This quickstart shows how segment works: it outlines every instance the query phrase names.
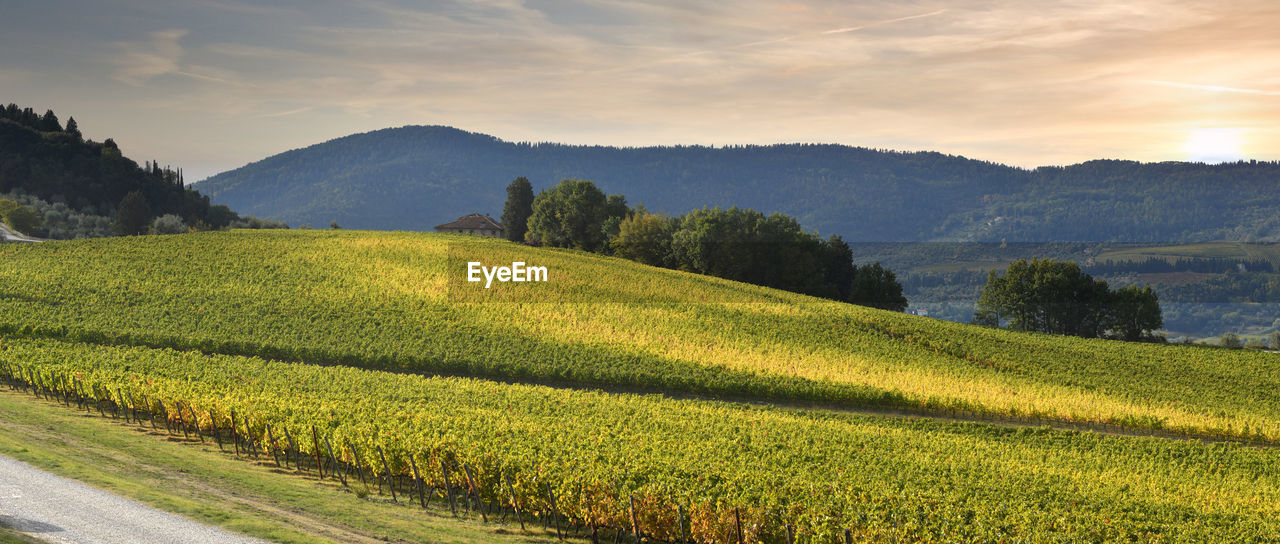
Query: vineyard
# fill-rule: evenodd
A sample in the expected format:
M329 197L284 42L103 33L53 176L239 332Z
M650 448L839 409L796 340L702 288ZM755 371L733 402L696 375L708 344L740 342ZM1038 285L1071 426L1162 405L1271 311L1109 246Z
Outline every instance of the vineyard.
M0 249L0 376L9 384L73 407L216 442L225 450L405 501L556 527L598 541L736 543L880 541L1247 541L1271 539L1280 525L1280 419L1280 359L1269 353L1017 334L868 309L599 256L461 236L331 231L235 232L76 241ZM491 266L522 262L550 270L546 283L468 284L463 273L471 260ZM1035 423L1222 439L1228 442L1111 436L1025 425ZM1007 427L951 419L1013 419L1023 426ZM859 411L911 413L925 418L863 414Z
M400 500L434 502L531 523L548 523L603 540L643 535L647 540L706 542L836 542L848 535L859 541L1252 541L1270 539L1280 530L1280 465L1276 450L1165 439L1105 437L1097 434L853 415L510 384L464 378L430 377L140 347L87 345L57 340L7 337L0 342L0 379L80 409L111 412L141 425L164 425L208 436L243 455L258 454L285 466L320 467L354 487L394 485Z
M1144 345L1012 333L873 310L577 252L530 248L502 241L427 234L326 231L259 232L237 231L173 237L85 240L31 247L0 246L0 331L21 336L55 338L100 344L150 346L395 371L632 391L689 394L734 400L882 409L935 414L966 414L1116 425L1192 435L1270 441L1280 440L1280 378L1274 354L1180 346ZM491 290L464 281L465 262L474 260L489 265L519 261L550 268L549 283L495 284Z

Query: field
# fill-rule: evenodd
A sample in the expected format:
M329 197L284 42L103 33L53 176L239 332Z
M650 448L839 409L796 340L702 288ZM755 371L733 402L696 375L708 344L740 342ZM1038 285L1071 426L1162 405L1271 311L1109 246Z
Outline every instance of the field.
M1154 257L1173 259L1182 258L1217 258L1247 260L1266 259L1275 263L1280 262L1280 245L1273 243L1259 244L1227 242L1208 242L1208 243L1137 247L1123 247L1111 249L1101 252L1097 257L1097 261L1136 261Z
M229 232L0 246L0 373L113 402L226 429L233 411L266 443L266 425L302 436L315 424L344 461L365 460L367 470L407 478L416 467L431 484L461 485L439 462L471 467L485 500L546 516L550 484L562 516L585 526L630 529L629 503L634 498L642 531L667 539L681 526L705 542L734 542L738 520L748 541L780 542L788 524L807 542L833 542L846 528L871 541L1128 540L1248 540L1277 533L1280 478L1275 450L1193 440L1125 437L954 421L949 418L996 418L1269 443L1280 441L1280 357L1269 353L1187 346L1136 344L1013 333L862 308L579 252L533 248L497 240L428 234L330 231ZM549 268L550 282L484 285L464 281L469 260L490 266L518 261ZM927 415L926 419L854 413L862 411ZM388 464L367 463L385 451Z
M74 382L105 399L138 399L155 410L162 402L173 422L194 413L201 427L230 427L231 414L254 423L248 434L268 444L265 426L305 437L313 424L335 444L351 444L355 452L339 446L339 458L377 460L384 451L392 473L410 474L409 458L432 486L461 476L438 468L442 458L466 467L486 501L518 505L524 512L549 516L551 488L560 515L588 527L630 527L630 505L636 505L641 530L658 540L676 537L681 524L700 542L733 542L739 521L748 541L782 542L788 524L802 541L831 542L850 527L857 538L877 541L1124 540L1241 540L1280 531L1280 454L1276 450L1153 438L1122 438L1083 433L865 416L518 385L463 378L435 378L137 347L106 347L47 340L6 339L0 357L21 362L13 373L52 386ZM371 478L383 471L379 462L372 461Z
M1141 345L1018 334L883 312L571 251L536 249L500 241L426 234L306 231L240 232L0 247L0 331L101 343L166 347L388 370L776 402L948 412L955 410L1067 421L1118 424L1208 436L1280 439L1280 377L1273 354L1174 346ZM522 261L550 268L550 283L496 284L491 290L462 280L469 259L492 264Z

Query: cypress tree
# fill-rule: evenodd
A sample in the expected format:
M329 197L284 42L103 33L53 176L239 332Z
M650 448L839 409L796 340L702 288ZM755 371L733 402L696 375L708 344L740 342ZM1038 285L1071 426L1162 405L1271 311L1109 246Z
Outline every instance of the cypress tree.
M532 213L534 196L531 184L526 177L521 176L515 179L507 188L507 198L501 218L506 238L511 241L519 242L524 240L528 227L528 220Z

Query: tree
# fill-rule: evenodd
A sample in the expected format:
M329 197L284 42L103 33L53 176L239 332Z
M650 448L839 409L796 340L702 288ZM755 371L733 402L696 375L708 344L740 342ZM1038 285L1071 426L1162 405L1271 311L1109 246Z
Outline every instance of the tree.
M834 299L838 297L838 289L827 282L826 267L829 258L827 244L814 234L805 232L794 218L781 214L765 215L757 210L734 208L706 208L692 211L680 218L678 227L673 235L671 253L674 266L680 269L748 283Z
M1049 259L1021 260L1011 263L1003 274L991 270L979 299L973 322L995 327L1007 321L1011 329L1088 337L1101 337L1108 334L1128 340L1155 339L1150 332L1163 326L1158 297L1148 288L1127 287L1112 292L1105 282L1084 274L1076 263Z
M907 307L908 301L902 293L902 287L891 270L886 269L878 262L873 264L857 267L851 287L848 301L854 304L901 312Z
M78 128L78 124L73 117L69 117L66 125L65 132L73 135L79 139L82 135Z
M341 228L339 224L336 220L332 220L329 226L331 230L337 230L341 229Z
M675 221L660 215L642 212L630 215L620 222L618 233L611 242L611 248L617 256L653 266L672 266L671 251L672 235L676 227Z
M1126 286L1114 291L1111 309L1111 328L1120 339L1131 341L1136 341L1149 336L1151 332L1164 326L1157 294L1149 287Z
M15 203L11 206L4 206L3 212L0 212L0 218L14 230L24 234L33 234L40 226L40 220L32 210L24 206ZM12 204L13 201L4 201Z
M124 236L141 234L145 233L151 217L150 206L140 191L134 191L127 194L121 201L118 207L115 224L117 233Z
M153 225L153 229L156 234L179 234L188 232L188 226L183 222L182 218L174 214L167 214L156 219Z
M507 199L501 216L501 220L505 233L506 238L511 241L518 242L524 241L528 228L528 221L532 213L534 198L532 187L528 179L522 176L515 179L507 186Z
M1099 336L1106 329L1106 309L1108 292L1106 284L1082 272L1076 263L1046 259L1022 260L1012 262L1003 275L994 271L989 274L987 283L980 297L975 322L990 324L1008 321L1011 328L1024 331L1033 331L1091 337Z
M527 240L554 247L565 247L588 251L597 251L604 247L605 239L602 227L606 218L606 196L589 180L565 179L553 188L542 191L534 200L528 223Z
M825 260L824 266L826 281L836 289L836 299L844 301L850 301L850 293L857 269L853 262L854 255L850 246L838 235L832 235L826 243Z
M631 209L627 205L625 197L616 194L608 196L605 206L605 219L602 227L602 231L606 241L611 241L614 237L618 235L621 222L631 213Z
M1241 338L1235 333L1228 332L1223 334L1219 338L1219 342L1221 346L1229 348L1240 348L1243 344Z
M1273 331L1268 337L1268 342L1270 350L1280 350L1280 331Z
M43 132L62 132L63 129L57 117L52 110L47 110L46 112L40 120L38 129Z

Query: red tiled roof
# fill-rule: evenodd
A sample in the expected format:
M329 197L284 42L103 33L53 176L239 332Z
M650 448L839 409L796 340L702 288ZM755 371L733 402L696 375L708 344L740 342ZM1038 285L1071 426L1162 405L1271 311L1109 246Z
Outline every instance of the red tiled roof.
M486 215L482 215L477 213L473 213L458 218L456 221L435 226L435 229L451 229L484 230L486 229L499 230L503 229L502 225Z

